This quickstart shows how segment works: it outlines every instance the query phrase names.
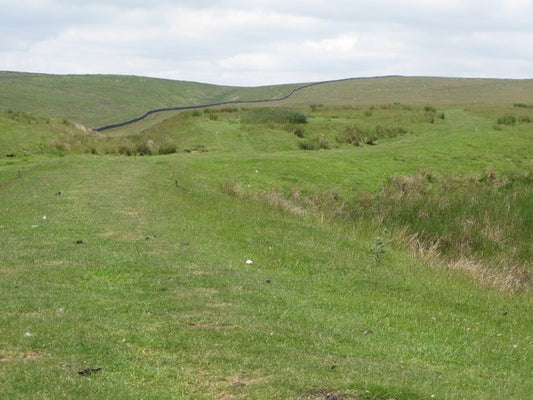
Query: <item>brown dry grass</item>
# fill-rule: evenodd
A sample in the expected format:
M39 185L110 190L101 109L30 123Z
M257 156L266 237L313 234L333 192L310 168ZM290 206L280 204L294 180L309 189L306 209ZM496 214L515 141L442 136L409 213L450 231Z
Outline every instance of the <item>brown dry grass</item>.
M482 284L496 288L504 292L513 293L524 290L529 290L533 285L533 277L527 266L507 266L501 269L496 269L492 266L463 257L453 259L448 256L443 256L439 251L439 242L427 243L420 239L417 234L409 234L408 229L404 227L393 232L392 236L395 243L402 246L406 245L412 255L427 262L430 265L462 273L474 279Z

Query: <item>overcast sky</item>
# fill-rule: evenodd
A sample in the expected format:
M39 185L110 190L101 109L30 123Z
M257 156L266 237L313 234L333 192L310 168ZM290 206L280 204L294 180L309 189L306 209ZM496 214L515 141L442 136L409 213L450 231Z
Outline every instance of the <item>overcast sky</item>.
M0 70L76 74L97 73L130 74L210 83L249 86L395 74L408 75L467 77L533 78L533 0L305 0L190 0L0 0Z

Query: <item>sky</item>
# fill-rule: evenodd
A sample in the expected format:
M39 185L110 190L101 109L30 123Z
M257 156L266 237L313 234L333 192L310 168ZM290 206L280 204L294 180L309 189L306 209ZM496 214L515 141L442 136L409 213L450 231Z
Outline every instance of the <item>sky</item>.
M226 85L247 86L308 82L348 78L390 75L510 78L533 78L533 0L378 0L368 1L346 0L190 0L0 0L0 70L65 74L120 74L146 76Z

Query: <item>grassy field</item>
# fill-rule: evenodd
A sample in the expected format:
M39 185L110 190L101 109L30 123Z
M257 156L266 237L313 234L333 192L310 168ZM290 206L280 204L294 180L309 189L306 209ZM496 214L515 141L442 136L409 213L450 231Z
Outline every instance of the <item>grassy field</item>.
M61 112L62 96L41 89L43 98L55 99L56 113L47 106L23 109L27 96L7 95L0 116L0 332L0 386L3 397L12 399L325 399L328 394L354 400L485 399L527 399L533 395L531 373L533 354L532 248L533 172L533 104L526 99L532 81L461 80L459 97L419 99L419 89L432 84L432 93L450 91L454 80L431 78L383 78L335 83L304 89L277 107L245 106L160 114L138 124L98 134L84 129L76 122L118 120L118 116L97 120L92 107L79 106L80 118ZM393 79L394 96L372 97L388 79ZM154 103L149 92L140 107ZM278 89L263 88L265 95Z

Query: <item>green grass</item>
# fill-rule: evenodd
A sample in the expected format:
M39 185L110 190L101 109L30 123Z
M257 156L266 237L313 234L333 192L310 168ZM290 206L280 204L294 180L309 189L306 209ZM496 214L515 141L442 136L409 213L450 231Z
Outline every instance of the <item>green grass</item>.
M14 72L0 72L0 109L27 112L70 119L78 122L90 128L124 121L138 116L151 109L220 102L234 100L248 100L277 98L287 94L298 85L284 85L250 88L221 86L189 82L132 76L110 75L59 75L33 74Z
M417 103L408 101L361 104L353 100L338 104L326 96L316 97L303 106L286 105L307 117L306 125L285 121L249 121L252 107L159 115L151 121L99 134L84 131L60 117L40 117L45 111L0 113L0 356L0 384L5 398L28 399L94 398L99 399L323 399L331 392L348 399L395 400L489 398L526 399L533 393L530 377L532 355L531 238L531 124L524 118L533 116L521 96L502 104ZM401 134L379 136L372 145L351 143L336 139L354 125L373 133L402 129ZM513 287L486 276L497 273L504 278L515 264L525 273ZM121 154L120 147L133 149L150 144L155 151L146 156ZM329 146L313 151L301 150L302 141L321 140ZM518 117L514 125L498 124L498 118L507 114ZM174 145L177 152L161 156L158 145ZM461 253L452 243L469 243L473 251ZM429 254L436 240L451 246ZM87 368L103 368L86 377L77 373ZM480 95L473 84L471 98Z
M439 179L424 171L408 176L395 176L379 195L370 198L365 194L355 204L355 218L364 218L370 215L383 222L400 237L400 242L406 239L400 232L405 229L412 235L410 240L416 252L445 260L451 265L467 268L482 281L491 281L511 290L530 287L533 282L531 271L532 248L530 239L533 235L532 226L533 217L531 205L533 204L531 171L520 175L505 175L497 178L491 169L481 176L458 179L451 176Z
M493 104L497 105L530 104L533 79L515 80L493 79L444 78L438 77L382 77L378 78L363 78L320 85L298 92L285 103L289 105L307 106L317 104L317 100L328 105L380 105L398 102L413 105L435 105L439 106L448 104L463 105L476 105Z

